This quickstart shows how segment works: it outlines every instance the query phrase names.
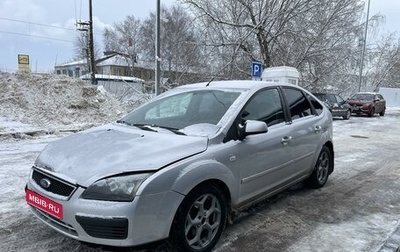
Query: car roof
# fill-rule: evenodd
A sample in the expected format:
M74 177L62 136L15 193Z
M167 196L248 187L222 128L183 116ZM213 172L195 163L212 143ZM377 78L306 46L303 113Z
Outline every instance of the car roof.
M218 89L245 90L250 90L254 88L264 87L271 86L288 86L300 88L299 86L291 84L286 83L272 82L263 81L247 80L227 80L225 81L214 81L189 84L177 87L176 89L206 89L210 87Z
M355 94L371 94L375 95L376 94L380 94L376 92L359 92Z

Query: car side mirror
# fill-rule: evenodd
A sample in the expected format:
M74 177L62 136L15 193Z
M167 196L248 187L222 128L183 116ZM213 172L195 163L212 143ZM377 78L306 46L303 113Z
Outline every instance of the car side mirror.
M245 124L239 124L238 127L238 136L239 140L243 140L247 135L258 134L263 133L267 133L268 131L268 127L266 123L262 121L252 120L248 120L243 123Z

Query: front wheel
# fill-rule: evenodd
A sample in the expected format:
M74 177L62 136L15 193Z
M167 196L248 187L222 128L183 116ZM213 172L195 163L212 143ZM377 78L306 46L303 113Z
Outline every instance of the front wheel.
M385 114L385 107L379 114L380 116L384 116Z
M349 110L351 109L347 110L345 115L343 117L344 120L348 120L351 116L351 110Z
M216 186L212 184L206 184L195 188L187 195L176 212L170 232L170 241L174 251L202 252L209 251L216 245L220 237L225 226L227 213L226 199L223 192Z
M313 188L319 188L324 186L327 181L329 175L333 168L333 161L332 154L329 148L325 146L324 146L321 151L318 157L316 164L312 173L310 177L309 177L307 181L309 185Z
M375 108L371 108L371 110L368 114L369 118L370 117L374 116L375 112Z

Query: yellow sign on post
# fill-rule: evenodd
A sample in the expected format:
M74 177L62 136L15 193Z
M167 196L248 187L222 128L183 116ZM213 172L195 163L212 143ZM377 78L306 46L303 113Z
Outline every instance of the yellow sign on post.
M30 71L29 56L29 55L22 54L18 54L18 70L21 71L28 71L28 72Z

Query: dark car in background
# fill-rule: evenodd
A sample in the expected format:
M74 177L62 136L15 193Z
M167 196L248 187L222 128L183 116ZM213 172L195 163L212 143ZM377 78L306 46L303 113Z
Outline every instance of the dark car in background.
M371 117L378 112L381 117L385 115L386 106L386 102L384 98L381 94L373 92L360 92L351 97L347 101L352 108L353 113L360 114L366 114L370 117Z
M329 109L331 112L333 117L343 117L343 119L347 120L351 117L352 110L351 106L339 95L330 93L313 93L318 99L325 103L325 104Z

